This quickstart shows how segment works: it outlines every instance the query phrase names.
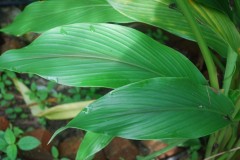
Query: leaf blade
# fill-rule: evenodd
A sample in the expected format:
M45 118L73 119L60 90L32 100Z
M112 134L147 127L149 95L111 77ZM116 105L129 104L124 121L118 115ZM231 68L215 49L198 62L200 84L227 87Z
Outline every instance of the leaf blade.
M41 144L41 143L37 138L30 136L27 136L23 137L19 140L17 144L20 149L26 151L31 150L35 148Z
M12 130L8 128L5 132L4 137L5 141L10 145L10 144L14 144L16 140L16 138Z
M178 52L168 47L158 43L147 36L135 30L126 27L110 24L74 24L55 28L46 32L36 40L29 46L19 50L8 51L0 57L0 68L21 72L34 73L46 78L46 79L53 80L59 83L72 86L97 86L114 88L145 79L162 76L173 77L188 77L202 84L206 84L206 80L196 67L185 57ZM63 33L62 30L68 31Z
M6 153L9 159L11 160L15 160L17 157L17 152L18 154L17 147L15 144L12 144L8 146L6 150Z
M97 133L108 134L113 136L117 136L129 139L153 139L176 138L198 138L211 133L231 123L225 116L230 116L233 109L233 105L223 94L217 94L208 87L196 84L190 80L182 78L156 78L142 81L119 88L96 101L86 108L66 126L69 127L79 128Z
M17 35L21 35L30 31L37 32L42 32L58 26L69 24L84 22L95 22L93 23L114 22L120 23L133 22L130 19L122 15L116 11L104 0L90 0L86 1L72 0L59 0L57 1L47 1L35 2L26 7L24 11L16 18L12 24L1 30L6 33Z
M221 12L220 12L217 10L205 7L205 6L192 2L190 4L194 9L195 13L209 25L215 33L225 41L236 53L240 54L240 43L239 45L240 39L240 35L237 29L229 17Z
M176 9L175 1L171 0L163 0L147 1L135 0L131 1L125 0L108 0L109 3L117 10L121 13L137 21L138 21L159 27L169 32L186 39L190 40L195 41L195 37L190 28L186 19L181 12ZM217 35L207 27L202 25L199 25L204 35L204 37L207 42L208 46L215 50L224 57L226 57L227 49L226 43Z
M111 141L113 138L112 136L100 134L95 133L91 132L87 132L87 133L84 138L78 150L76 158L77 159L81 160L90 158L90 157L94 156L94 154L98 152L111 142Z

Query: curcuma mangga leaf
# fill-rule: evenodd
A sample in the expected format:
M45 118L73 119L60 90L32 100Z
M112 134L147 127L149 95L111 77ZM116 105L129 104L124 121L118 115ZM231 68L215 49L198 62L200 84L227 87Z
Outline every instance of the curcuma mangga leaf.
M229 17L223 13L217 10L205 7L205 6L195 3L192 0L191 3L191 7L194 8L195 14L199 16L204 22L205 23L220 37L232 48L232 50L239 54L240 54L240 35L237 29Z
M117 25L109 24L72 24L65 26L58 27L44 33L30 45L24 48L17 50L11 50L7 52L0 57L0 68L18 72L35 73L47 79L56 81L57 83L73 86L99 86L113 88L119 87L131 83L146 79L157 77L187 77L201 84L206 84L206 80L195 66L185 57L178 52L164 45L160 44L144 34L133 29Z
M178 10L174 0L153 0L149 1L135 0L107 0L116 10L132 19L145 23L156 26L174 34L181 37L186 39L195 41L195 37L192 30L183 14ZM199 22L199 26L203 33L205 39L209 47L210 47L216 51L224 57L226 57L227 49L227 45L220 36L216 35L211 29L206 26L202 25Z
M21 35L30 31L35 32L42 32L58 26L69 24L87 22L101 23L105 22L109 22L124 23L132 22L134 21L124 16L115 10L104 0L53 0L49 1L43 1L35 2L26 7L24 11L16 18L12 24L1 30L6 33L17 35Z
M230 117L234 107L231 101L221 93L215 93L210 87L198 84L186 78L172 78L161 77L146 80L121 87L113 91L91 104L81 112L66 127L80 128L88 131L131 139L153 139L176 138L191 139L196 138L210 134L219 129L231 123Z

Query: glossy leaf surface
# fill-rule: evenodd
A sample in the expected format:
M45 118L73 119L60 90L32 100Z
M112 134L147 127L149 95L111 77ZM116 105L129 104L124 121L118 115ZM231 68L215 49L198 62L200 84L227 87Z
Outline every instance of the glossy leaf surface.
M84 138L78 150L78 152L76 158L76 159L81 160L86 160L95 155L95 153L96 153L102 149L107 145L110 143L113 138L112 136L101 134L99 134L91 132L87 132L87 133Z
M178 52L157 42L145 35L133 29L117 25L107 24L75 24L71 25L58 27L46 32L30 45L20 50L12 50L7 52L0 57L0 68L20 72L35 73L47 79L55 81L61 84L73 86L101 86L114 88L145 79L164 76L171 77L187 77L201 84L206 84L206 80L195 66L186 58Z
M197 13L196 14L204 20L206 24L210 26L214 32L222 38L236 53L240 54L240 34L235 26L231 20L228 16L222 13L217 10L205 7L205 6L197 4L198 3L190 2L191 5Z
M206 0L193 0L208 7L212 8L217 9L217 10L229 15L231 15L231 11L232 12L230 7L232 7L233 6L232 1L230 4L229 0L210 0L212 1Z
M33 3L26 7L24 11L16 18L14 22L2 30L4 32L16 35L20 35L26 33L30 31L37 32L42 32L61 25L77 23L86 22L92 22L96 23L111 22L124 23L134 21L122 15L115 10L104 0L86 0L88 1L82 0L52 0L50 1L41 1Z
M210 134L219 129L231 123L230 116L233 110L233 105L229 99L222 94L216 93L210 88L207 86L200 85L184 78L155 78L124 86L113 91L91 104L85 109L66 126L69 127L78 128L93 132L112 135L130 139L153 139L176 138L196 138Z
M109 3L117 10L121 13L129 17L134 20L149 24L159 27L172 33L184 38L195 41L195 37L192 30L183 14L176 9L176 5L174 0L153 0L149 1L135 0L108 0ZM215 50L220 54L225 57L227 52L227 47L225 42L217 35L207 27L199 24L202 31L205 39L209 47L213 48Z

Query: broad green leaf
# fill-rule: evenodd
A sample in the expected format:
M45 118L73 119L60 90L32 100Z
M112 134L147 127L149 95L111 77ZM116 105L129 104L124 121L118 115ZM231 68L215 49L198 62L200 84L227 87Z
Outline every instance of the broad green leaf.
M164 76L171 77L187 77L202 84L206 84L206 80L193 64L185 57L178 52L153 40L149 37L142 33L133 29L117 25L109 24L74 24L66 26L58 27L44 33L30 45L20 50L12 50L7 52L0 57L0 68L21 72L34 73L39 75L47 79L55 81L61 84L73 86L100 86L114 88L145 79Z
M0 138L0 151L5 151L5 150L8 145L6 141L2 138Z
M5 141L9 144L14 144L16 140L16 138L12 130L8 128L5 132L4 137Z
M78 150L76 158L78 160L86 160L95 155L95 153L96 153L102 149L107 145L110 143L113 138L114 137L104 134L99 134L91 132L87 132L87 133L84 138Z
M37 32L42 32L61 25L86 22L100 23L107 22L111 22L124 23L133 21L117 12L104 0L86 0L88 1L82 0L52 0L50 1L41 1L33 3L26 7L24 11L16 18L14 22L5 28L0 31L16 35L21 35L25 33L30 31Z
M31 150L39 146L41 143L37 138L30 136L26 136L24 137L23 137L19 140L17 144L20 149L26 151Z
M75 117L82 109L94 101L92 100L90 101L79 102L64 104L55 106L45 110L41 112L37 115L35 116L43 117L48 118L46 119L57 120L70 119Z
M183 14L176 9L176 5L174 0L153 0L149 1L135 0L108 0L109 3L117 10L121 13L137 21L138 21L159 27L167 31L177 35L186 39L195 41L195 37L192 30ZM222 38L217 35L206 26L199 24L202 31L205 39L209 47L215 50L220 54L226 58L227 48L226 43L222 39Z
M14 144L12 144L8 146L6 150L6 153L9 159L10 160L16 160L18 151L17 150L17 146Z
M230 6L231 8L232 4L230 4L229 0L210 0L212 1L206 0L193 0L208 7L210 7L227 14L230 16L232 11L231 12Z
M236 53L240 54L240 34L235 26L228 16L222 13L217 10L205 7L205 6L195 3L192 1L191 0L191 5L197 13L201 19L203 19L205 23L210 26L213 31L219 36L222 37L227 44L232 47L232 48Z
M233 105L231 101L221 93L215 93L210 87L198 84L186 78L169 78L163 77L161 78L155 78L139 82L121 87L113 91L86 107L79 115L69 122L68 127L78 128L93 132L117 136L129 139L153 139L176 138L183 138L191 139L196 138L210 134L219 129L231 123L230 117L233 110Z

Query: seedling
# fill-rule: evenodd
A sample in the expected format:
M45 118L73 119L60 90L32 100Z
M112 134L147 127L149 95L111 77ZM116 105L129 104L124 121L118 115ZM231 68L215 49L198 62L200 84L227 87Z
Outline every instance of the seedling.
M58 149L54 146L52 146L51 151L52 157L53 155L54 160L69 160L69 159L64 157L60 158L59 157L59 153Z
M30 136L22 136L23 131L18 128L14 127L13 128L9 128L5 131L0 131L0 151L4 152L7 155L2 159L5 160L16 160L18 152L19 149L23 151L28 151L33 149L39 146L40 145L40 141L34 137Z

